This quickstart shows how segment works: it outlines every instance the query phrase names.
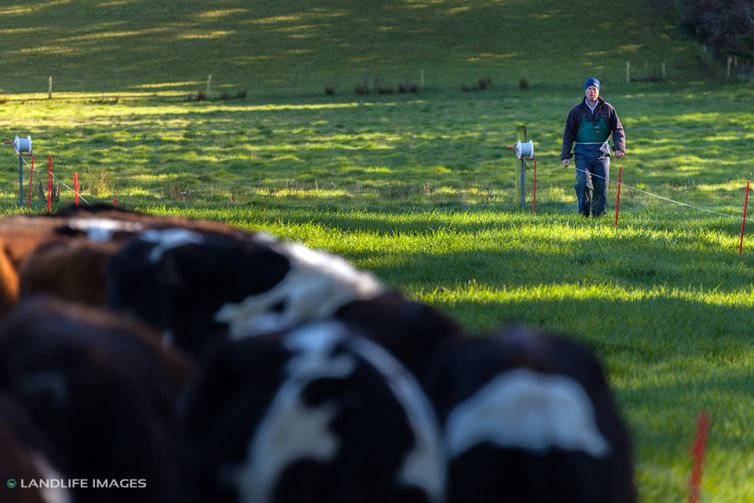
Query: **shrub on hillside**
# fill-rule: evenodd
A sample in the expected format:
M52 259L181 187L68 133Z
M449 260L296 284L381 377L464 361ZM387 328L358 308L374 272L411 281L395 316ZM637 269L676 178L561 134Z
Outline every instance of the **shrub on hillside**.
M364 74L362 83L361 84L356 86L354 90L355 94L360 95L365 95L369 94L369 91L368 78L366 74ZM375 82L378 82L379 77L375 78Z
M418 92L419 88L417 84L408 80L404 80L398 87L398 91L401 93L408 93L406 92L414 93Z
M750 0L679 0L678 4L682 15L682 27L700 41L713 47L721 54L735 56L749 62L754 62L754 3Z
M478 79L477 83L470 85L462 84L461 89L464 92L475 91L480 90L484 90L488 89L491 85L492 81L491 77L487 76L486 77L482 77Z

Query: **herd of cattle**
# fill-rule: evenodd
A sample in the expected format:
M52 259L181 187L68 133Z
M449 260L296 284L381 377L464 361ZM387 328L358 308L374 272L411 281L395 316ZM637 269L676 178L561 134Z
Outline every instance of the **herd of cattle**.
M451 319L427 305L411 301L338 257L216 222L147 215L104 206L64 209L54 215L4 217L0 226L0 501L47 502L240 502L429 503L450 502L636 502L629 434L611 395L601 364L590 351L571 340L515 326L472 338Z

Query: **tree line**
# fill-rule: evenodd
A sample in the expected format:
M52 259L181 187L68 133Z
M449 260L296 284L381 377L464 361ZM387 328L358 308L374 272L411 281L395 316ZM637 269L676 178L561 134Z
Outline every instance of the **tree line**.
M653 0L656 5L664 7L674 6L680 11L682 28L701 42L713 47L720 55L736 57L742 63L754 64L754 0L667 0L663 1Z

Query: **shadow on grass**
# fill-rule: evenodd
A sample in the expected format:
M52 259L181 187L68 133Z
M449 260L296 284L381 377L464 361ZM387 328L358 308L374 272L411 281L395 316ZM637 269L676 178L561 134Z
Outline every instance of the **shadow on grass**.
M753 350L750 344L754 319L751 308L746 306L723 306L696 301L667 298L628 301L597 298L575 299L545 299L529 298L525 299L482 302L463 300L449 302L437 301L435 305L455 318L471 333L484 333L512 323L523 323L574 337L593 347L600 356L608 360L631 362L641 365L669 363L667 358L703 357L708 359L707 367L727 365L732 361L746 361L745 355L751 355ZM696 370L704 380L705 365L700 364Z

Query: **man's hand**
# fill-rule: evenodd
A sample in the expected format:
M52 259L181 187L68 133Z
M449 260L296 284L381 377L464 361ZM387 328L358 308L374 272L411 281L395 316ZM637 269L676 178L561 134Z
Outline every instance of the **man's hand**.
M625 154L625 152L618 150L616 150L615 153L615 155L617 159L621 159Z
M569 166L570 162L570 159L564 159L560 162L562 162L562 166L565 168Z

